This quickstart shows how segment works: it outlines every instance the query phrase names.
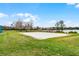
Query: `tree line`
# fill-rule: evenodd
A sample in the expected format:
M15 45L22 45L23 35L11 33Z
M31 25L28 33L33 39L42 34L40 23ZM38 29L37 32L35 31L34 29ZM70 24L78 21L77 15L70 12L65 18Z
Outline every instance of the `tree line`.
M33 24L33 20L31 20L27 22L25 22L19 19L19 21L18 19L15 23L14 21L10 26L4 26L4 30L37 30L41 29L42 30L54 30L58 31L69 30L77 29L78 31L79 27L66 27L66 26L63 20L61 20L57 22L56 22L54 27L47 27L47 28L36 26L38 27L33 27L34 25Z

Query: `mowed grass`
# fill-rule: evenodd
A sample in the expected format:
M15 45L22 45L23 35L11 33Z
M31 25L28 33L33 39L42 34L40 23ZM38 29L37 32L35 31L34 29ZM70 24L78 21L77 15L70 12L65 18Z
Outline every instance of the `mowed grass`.
M12 31L5 31L7 32L0 33L0 55L3 56L76 56L74 55L78 56L77 55L79 56L79 34L75 34L70 36L55 38L51 38L44 40L38 40L34 38L28 36L24 36L20 34L18 33L20 32Z

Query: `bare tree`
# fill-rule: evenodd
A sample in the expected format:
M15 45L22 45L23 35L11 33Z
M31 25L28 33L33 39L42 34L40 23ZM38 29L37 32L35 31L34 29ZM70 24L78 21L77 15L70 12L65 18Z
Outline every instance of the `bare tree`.
M27 22L23 22L24 28L25 29L29 29L29 30L33 29L33 20L31 20Z
M30 29L33 29L33 20L31 20L30 19L29 24Z
M29 30L33 29L33 20L31 20L27 22L25 22L20 19L18 21L14 22L11 26L15 28L16 29L21 29L21 30L23 29L27 30L28 29Z
M14 23L14 27L17 29L23 29L23 22L20 20L19 20Z

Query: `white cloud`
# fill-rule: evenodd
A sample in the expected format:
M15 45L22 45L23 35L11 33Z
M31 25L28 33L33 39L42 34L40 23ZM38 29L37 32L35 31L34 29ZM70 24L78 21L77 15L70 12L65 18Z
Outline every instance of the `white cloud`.
M1 13L0 14L0 18L8 16L7 14Z
M79 3L67 3L67 5L72 5L77 8L79 8Z
M31 19L32 18L27 18L23 20L25 22L29 22Z
M10 21L6 21L5 23L4 21L4 24L1 25L7 26L11 26L12 22Z
M67 5L76 5L76 3L67 3Z
M8 21L6 25L9 26L13 23L9 21L9 23Z
M57 20L52 20L47 23L55 23L56 21Z
M35 21L34 22L40 18L36 15L34 15L30 13L18 13L14 15L15 17L20 16L18 17L22 18L23 21L27 22L31 20Z
M29 22L27 21L33 20L34 22L38 20L39 18L36 16L30 16L26 18L25 17L24 21Z
M25 13L24 15L25 17L24 21L30 21L31 20L35 21L39 19L39 17L35 15L29 13Z
M32 16L32 14L30 13L25 13L24 15L25 17Z
M78 3L75 7L79 8L79 4Z
M79 27L79 24L76 22L68 20L64 21L64 22L67 28L68 27Z
M26 18L27 19L35 21L38 19L38 16L30 14L31 13L26 13L24 14Z
M24 16L24 14L23 13L20 13L16 14L16 16Z
M39 20L39 18L38 15L34 15L30 13L16 13L16 14L8 15L4 13L0 13L0 19L2 19L2 21L5 20L5 22L1 23L5 25L8 25L8 26L11 25L11 24L13 21L16 21L16 18L18 20L19 16L23 21L25 21L25 22L29 22L30 20L33 20L34 24L37 22L37 20ZM8 18L6 18L7 16ZM9 18L10 17L10 19ZM2 18L3 18L3 19ZM10 19L11 19L11 20ZM7 21L8 20L8 21ZM10 22L11 21L11 22Z

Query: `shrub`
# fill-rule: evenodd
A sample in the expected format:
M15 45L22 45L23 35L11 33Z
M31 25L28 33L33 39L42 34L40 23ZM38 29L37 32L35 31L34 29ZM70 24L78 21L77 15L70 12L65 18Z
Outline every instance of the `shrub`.
M76 34L78 32L74 31L71 31L68 33L72 34L70 33Z
M56 33L65 33L62 31L56 31Z

